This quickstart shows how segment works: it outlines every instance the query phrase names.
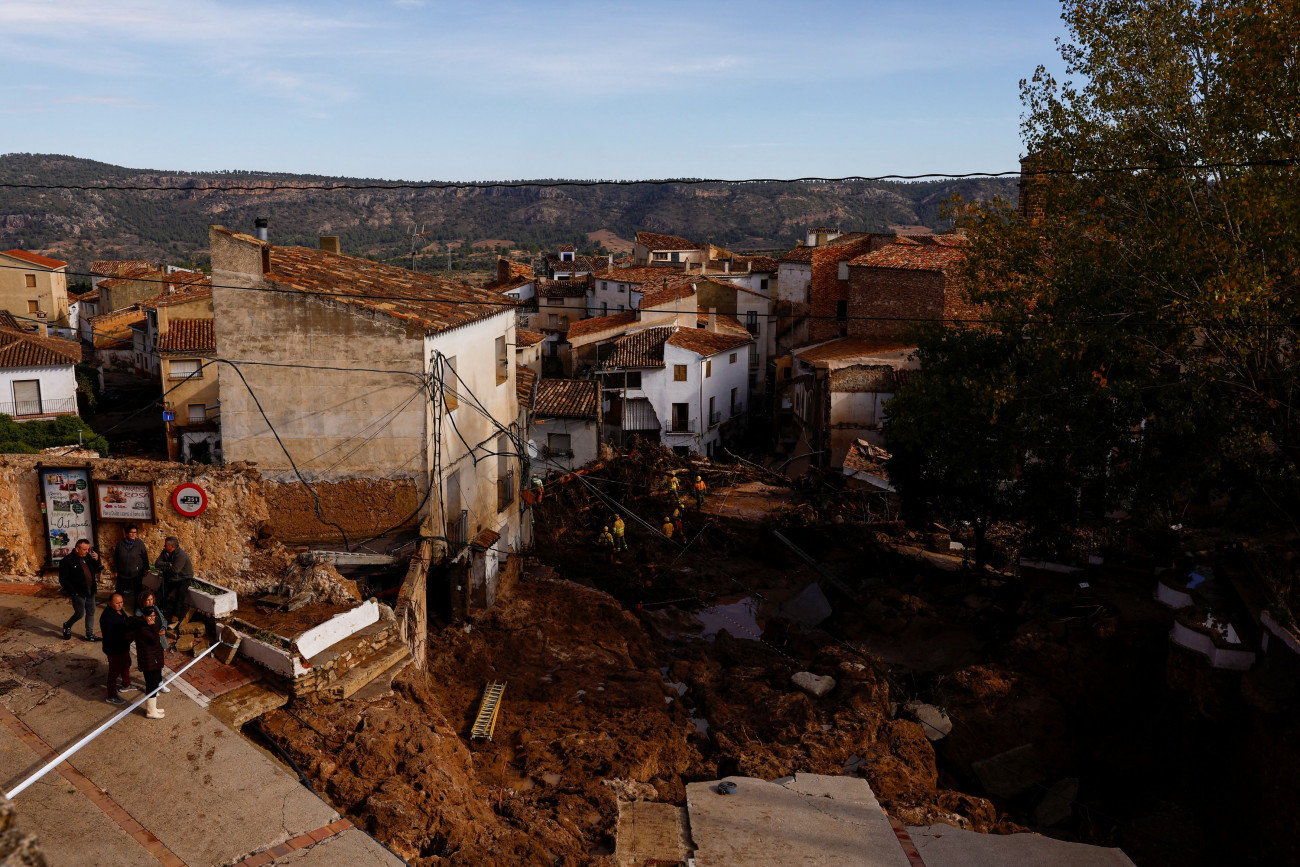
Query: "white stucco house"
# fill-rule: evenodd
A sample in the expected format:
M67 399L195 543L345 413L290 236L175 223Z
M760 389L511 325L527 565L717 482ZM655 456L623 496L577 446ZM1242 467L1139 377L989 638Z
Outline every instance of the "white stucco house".
M599 454L601 426L601 407L599 381L592 379L539 379L537 383L528 422L530 450L535 466L543 470L564 472L580 467L595 460Z
M39 336L33 332L0 328L0 413L21 421L52 418L56 416L78 414L75 366L81 359L81 347L77 341Z

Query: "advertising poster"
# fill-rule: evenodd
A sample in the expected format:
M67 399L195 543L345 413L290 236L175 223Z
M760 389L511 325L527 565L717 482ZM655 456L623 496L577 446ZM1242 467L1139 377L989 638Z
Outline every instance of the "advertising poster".
M44 512L49 566L54 567L70 552L77 540L84 538L94 541L88 467L59 467L37 466L41 497Z
M150 522L154 521L153 491L152 484L148 482L139 483L115 481L96 481L94 485L98 510L98 520L142 522Z

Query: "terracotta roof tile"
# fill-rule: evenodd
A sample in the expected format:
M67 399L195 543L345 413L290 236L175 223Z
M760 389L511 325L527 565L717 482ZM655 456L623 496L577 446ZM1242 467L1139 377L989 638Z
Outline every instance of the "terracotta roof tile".
M666 279L675 279L674 275L684 275L684 268L680 266L629 266L600 271L593 273L593 279L632 284L634 286L645 286L649 284L660 284Z
M803 245L799 245L794 248L781 257L779 261L790 262L811 262L813 258L813 252L816 248Z
M688 278L680 278L659 289L645 293L638 304L638 309L648 309L692 297L696 292L694 281Z
M212 319L176 319L169 322L167 330L159 335L157 348L160 352L175 353L210 353L215 351L215 343Z
M760 255L758 256L743 256L737 257L738 261L749 262L751 272L765 273L778 271L779 261L776 257Z
M155 264L147 260L98 260L91 263L90 270L92 275L111 278L126 277L144 273L155 269Z
M664 367L663 354L663 346L675 330L670 327L653 327L624 337L615 342L615 351L602 365L602 369L639 368L660 368Z
M488 549L494 546L500 538L500 533L490 529L484 529L473 539L471 544L482 549Z
M81 293L74 298L70 298L70 301L81 302L98 302L99 298L99 289L97 287Z
M545 340L546 336L541 333L528 330L521 328L516 328L516 345L524 347L532 346Z
M743 335L719 333L701 329L687 329L678 329L667 341L671 345L693 352L705 357L731 350L751 342L752 338L747 332Z
M558 254L548 254L545 258L546 264L551 273L557 272L591 272L603 267L608 267L608 258L603 256L596 256L576 255L570 260L562 261Z
M140 302L141 309L154 309L212 297L211 278L205 274L195 273L177 272L163 278L166 282L162 284L164 291L158 295Z
M531 409L534 395L534 389L537 379L537 373L530 368L520 365L515 365L517 403L527 409Z
M66 267L68 263L63 261L47 257L19 249L10 249L2 252L2 254L48 270L57 270Z
M723 314L718 314L716 321L717 326L716 331L720 334L751 336L749 330L737 318ZM707 327L709 315L707 311L701 309L698 316L697 321L701 327Z
M331 293L329 301L364 308L421 326L430 334L466 325L511 309L512 303L498 294L465 284L437 278L369 260L302 247L271 247L271 270L266 279L283 286L309 292Z
M650 232L643 231L635 233L635 242L652 251L660 250L665 251L677 251L701 249L702 245L696 243L680 237Z
M856 257L851 262L851 266L946 272L960 264L966 257L966 251L960 247L918 244L914 245L890 244L878 250Z
M579 320L570 324L566 335L571 342L574 337L580 337L606 330L622 328L635 323L638 319L636 311L632 310L610 315Z
M592 286L589 276L577 278L553 280L547 279L540 279L536 281L536 291L539 296L550 298L583 297Z
M599 393L599 384L596 380L551 379L544 378L538 381L537 393L533 411L536 416L593 419L597 416Z
M19 322L13 314L6 310L0 310L0 329L18 332L23 332L32 330Z
M146 315L137 304L90 318L93 344L96 349L113 349L130 348L132 344L132 326L145 323Z
M0 330L0 368L40 367L74 365L83 360L80 344L74 341L55 338L41 337L29 332Z

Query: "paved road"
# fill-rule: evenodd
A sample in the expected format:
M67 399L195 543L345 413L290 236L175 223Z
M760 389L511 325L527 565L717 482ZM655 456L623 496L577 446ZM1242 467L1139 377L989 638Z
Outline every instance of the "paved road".
M159 702L168 714L165 720L145 720L142 709L132 714L14 800L23 829L38 836L51 867L67 865L205 865L326 864L390 867L403 863L300 784L278 762L212 716L194 700L176 688ZM120 710L104 702L106 664L99 646L76 638L63 642L60 625L71 609L64 599L14 594L21 589L0 584L0 788L7 791Z

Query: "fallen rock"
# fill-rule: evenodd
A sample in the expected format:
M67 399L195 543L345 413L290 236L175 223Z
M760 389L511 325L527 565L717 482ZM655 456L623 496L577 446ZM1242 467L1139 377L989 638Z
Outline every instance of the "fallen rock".
M201 622L189 622L184 624L178 628L178 632L182 635L203 635L206 631L206 623Z
M1042 827L1052 827L1070 818L1072 814L1072 805L1078 794L1079 788L1079 780L1075 778L1065 778L1053 785L1034 810L1031 817L1033 824Z
M658 793L654 786L647 783L624 779L613 778L602 781L605 786L611 789L615 796L622 801L649 801L658 798Z
M232 663L237 653L239 645L242 641L242 636L238 631L227 625L222 625L219 635L220 639L223 643L222 647L215 651L214 656L222 663L228 665Z
M914 701L907 704L908 709L920 724L927 738L931 741L941 740L951 732L953 724L947 713L932 705L920 702Z
M209 643L206 639L200 638L196 638L191 649L193 653L196 657L208 649Z
M187 634L179 637L175 644L175 649L179 652L186 652L193 649L196 639L195 635Z
M791 679L794 685L798 687L808 694L816 698L822 698L835 688L836 682L831 676L819 676L810 672L805 671L794 674Z

